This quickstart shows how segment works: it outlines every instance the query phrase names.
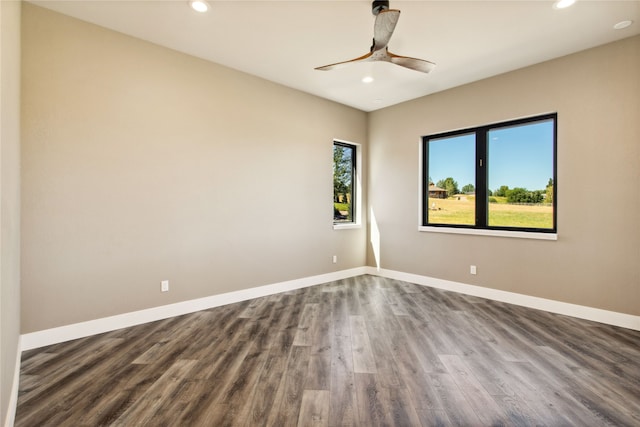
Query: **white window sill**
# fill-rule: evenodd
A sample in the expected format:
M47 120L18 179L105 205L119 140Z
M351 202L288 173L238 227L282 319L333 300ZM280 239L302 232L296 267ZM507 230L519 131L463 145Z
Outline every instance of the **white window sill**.
M446 227L419 226L418 230L422 232L429 232L442 233L455 234L476 235L513 238L547 240L557 241L558 238L557 233L548 233L530 232L498 230L473 229Z
M362 227L361 224L355 223L337 223L332 225L334 230L351 229L357 229Z

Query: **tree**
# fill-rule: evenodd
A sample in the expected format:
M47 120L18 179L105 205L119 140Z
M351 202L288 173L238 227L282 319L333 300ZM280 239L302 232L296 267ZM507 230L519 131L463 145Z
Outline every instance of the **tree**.
M535 190L533 193L533 198L534 202L532 203L541 203L543 202L545 197L544 196L543 191L539 190Z
M528 191L524 188L516 187L508 192L507 199L508 203L528 203Z
M515 188L509 191L508 190L507 201L510 203L541 203L543 199L542 192L541 190L530 191L525 188Z
M458 183L451 177L447 177L446 179L438 181L437 186L441 188L446 190L447 192L448 197L450 197L456 194L460 194L460 190L458 188Z
M502 186L494 192L494 196L501 197L506 197L508 196L509 188L508 186L504 185Z
M554 182L552 178L550 178L547 186L545 192L545 202L551 204L553 204L554 200Z
M334 193L334 202L340 202L340 194L345 196L350 192L352 175L352 157L346 154L347 148L338 145L334 145L333 158L333 171Z
M473 193L475 192L475 188L473 184L468 184L464 186L463 186L461 190L462 190L462 193L468 194Z

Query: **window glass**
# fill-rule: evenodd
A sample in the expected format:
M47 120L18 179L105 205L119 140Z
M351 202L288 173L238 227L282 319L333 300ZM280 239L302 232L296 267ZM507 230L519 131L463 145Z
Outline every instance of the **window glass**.
M554 225L553 205L554 125L553 119L527 124L489 130L487 139L488 169L488 187L490 191L488 207L488 226L552 229Z
M432 139L428 141L428 167L429 173L427 182L428 192L427 215L429 224L452 224L471 225L475 224L475 134L464 134L455 136Z

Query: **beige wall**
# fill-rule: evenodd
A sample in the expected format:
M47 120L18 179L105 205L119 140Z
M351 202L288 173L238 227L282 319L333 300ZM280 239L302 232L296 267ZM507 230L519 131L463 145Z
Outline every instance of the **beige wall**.
M0 191L1 195L0 216L1 227L0 236L0 405L0 424L11 423L7 414L13 414L13 408L9 408L18 352L20 328L20 151L20 18L21 5L19 1L0 1Z
M376 263L363 229L334 231L331 226L331 140L337 138L364 144L370 205L380 234L380 267L632 314L640 315L639 224L640 193L634 188L640 180L640 86L640 38L629 39L371 113L370 115L30 5L23 5L22 333L246 288ZM556 242L418 232L418 142L421 135L552 111L559 112L558 172L559 238ZM171 292L159 293L159 281L170 279ZM470 263L478 266L478 276L468 275ZM340 257L337 265L330 263L333 253Z
M640 316L640 189L640 36L628 39L429 96L372 113L369 118L369 199L380 234L380 261L383 268L487 287ZM418 148L419 136L554 111L558 113L558 241L550 241L418 232ZM370 244L368 263L375 266L375 258ZM477 265L477 276L469 275L470 264Z
M332 142L334 137L362 144L366 151L367 114L25 3L23 7L23 113L22 333L30 332L211 295L361 266L366 263L366 230L332 230ZM170 279L170 293L160 293L160 280ZM338 255L338 264L331 263L333 254Z

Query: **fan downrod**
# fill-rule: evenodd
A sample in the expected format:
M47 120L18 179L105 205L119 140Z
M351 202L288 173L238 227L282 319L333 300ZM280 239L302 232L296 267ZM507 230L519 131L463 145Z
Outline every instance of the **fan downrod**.
M377 16L381 11L389 9L389 1L387 0L374 0L372 3L372 11L373 15Z

